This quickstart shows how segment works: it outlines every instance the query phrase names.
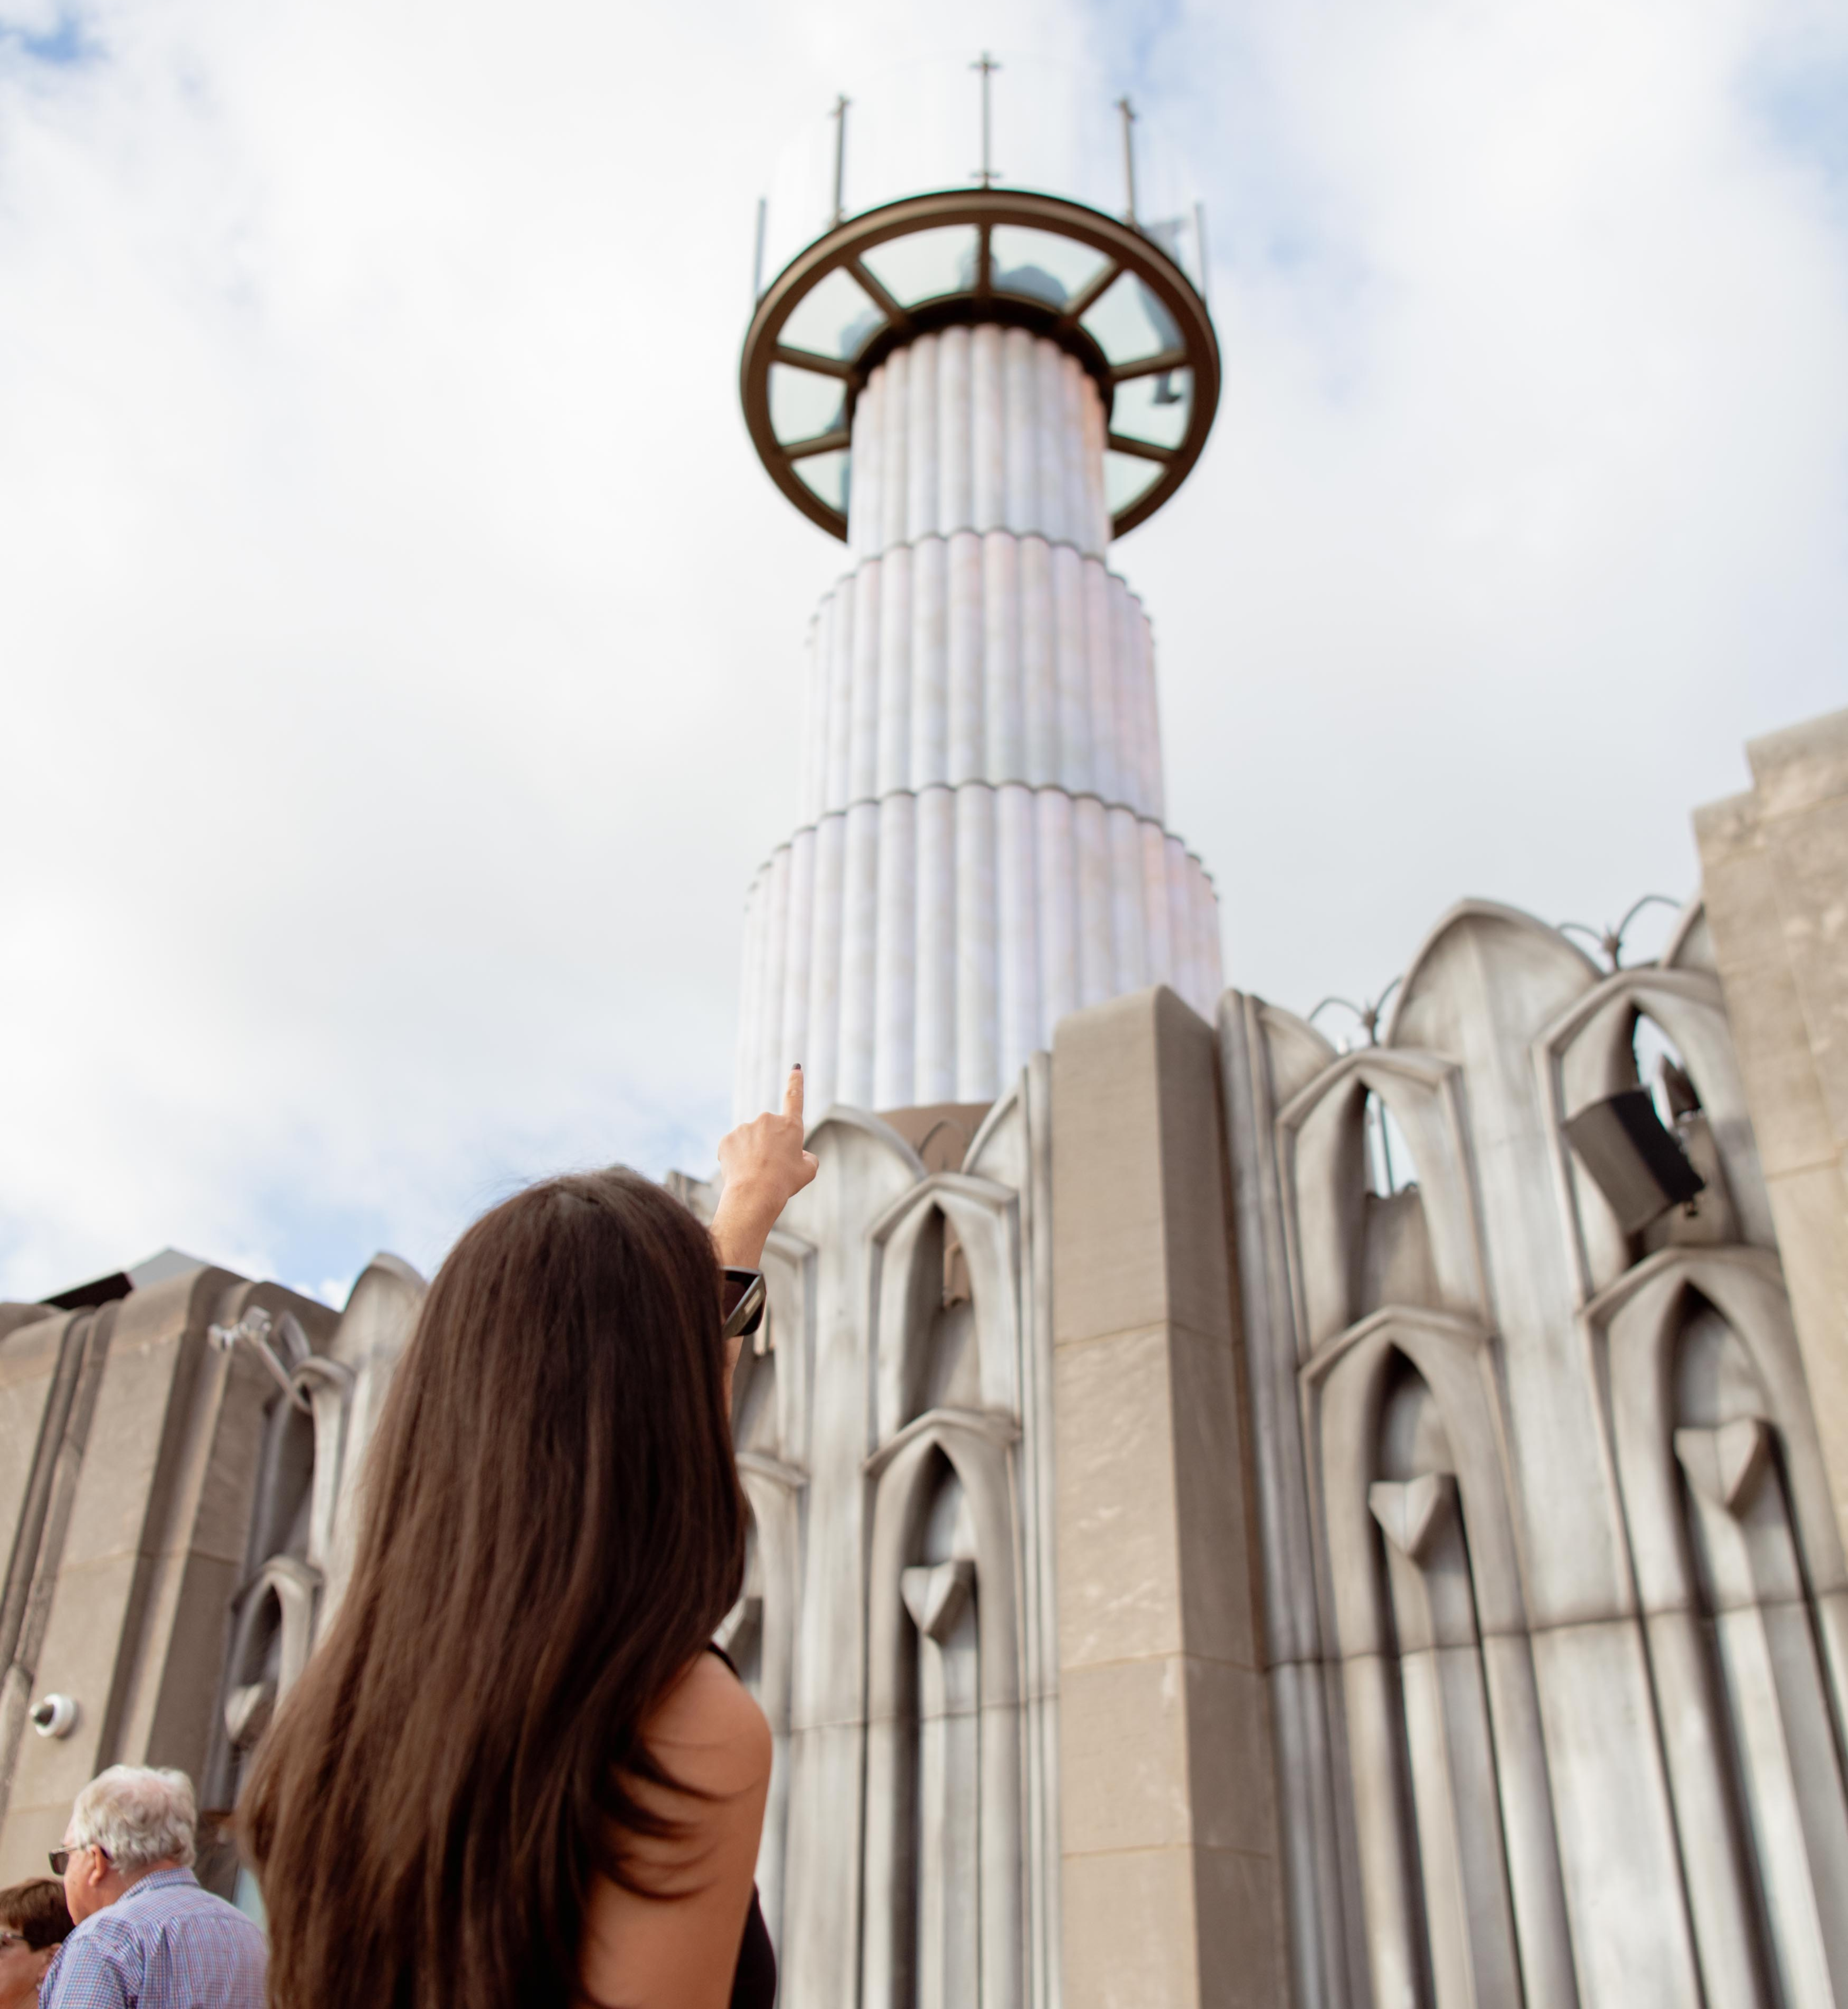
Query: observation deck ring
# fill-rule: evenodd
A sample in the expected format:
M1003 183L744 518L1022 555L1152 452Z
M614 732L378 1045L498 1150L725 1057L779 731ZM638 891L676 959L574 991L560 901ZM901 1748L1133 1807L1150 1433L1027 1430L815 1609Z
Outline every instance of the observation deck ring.
M1106 416L1106 480L1113 537L1142 523L1176 491L1198 458L1216 413L1220 383L1220 352L1205 303L1177 261L1143 229L1075 202L1038 193L989 188L922 193L861 213L838 224L793 258L760 296L747 333L740 366L740 395L752 442L777 486L812 522L846 540L853 406L875 367L897 348L928 331L982 324L1024 327L1072 353L1097 384Z

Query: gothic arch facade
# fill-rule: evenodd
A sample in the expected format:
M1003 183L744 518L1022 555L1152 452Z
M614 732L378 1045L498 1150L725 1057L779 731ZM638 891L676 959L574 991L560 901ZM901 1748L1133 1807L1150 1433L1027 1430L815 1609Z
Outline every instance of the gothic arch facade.
M1848 1854L1843 1782L1843 1563L1776 1257L1765 1189L1722 994L1697 902L1657 964L1602 973L1561 934L1513 909L1471 901L1446 916L1411 960L1379 1043L1340 1054L1301 1020L1234 992L1220 1008L1221 1054L1237 1214L1295 1992L1300 2004L1835 2002L1848 1998L1839 1942ZM1673 1070L1669 1118L1706 1185L1696 1205L1627 1233L1565 1131L1588 1103L1637 1085L1637 1027L1645 1023ZM1368 1098L1391 1114L1414 1167L1389 1194L1370 1189L1362 1143Z
M933 1171L899 1132L863 1111L836 1108L811 1132L819 1178L790 1207L766 1261L775 1402L752 1392L766 1363L752 1359L735 1390L741 1469L755 1516L750 1579L731 1636L748 1646L740 1660L772 1723L777 1759L758 1873L790 2003L922 2009L1051 2009L1058 1995L1056 1672L1052 1620L1046 1060L1041 1056L986 1114L954 1164ZM717 1193L683 1182L689 1203L707 1210Z

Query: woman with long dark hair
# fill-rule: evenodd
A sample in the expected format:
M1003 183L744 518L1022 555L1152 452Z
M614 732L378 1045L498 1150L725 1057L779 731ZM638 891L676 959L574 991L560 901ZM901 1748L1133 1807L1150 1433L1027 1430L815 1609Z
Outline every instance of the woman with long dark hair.
M263 1743L240 1806L240 1828L268 1909L274 2009L509 2009L590 2003L622 2009L769 2009L775 1976L752 1881L770 1770L770 1736L761 1713L708 1641L742 1589L746 1516L730 1442L729 1388L738 1341L724 1338L720 1263L753 1269L782 1206L816 1171L803 1144L799 1069L781 1115L763 1115L720 1144L725 1186L710 1234L665 1190L625 1169L553 1178L507 1201L471 1226L437 1273L395 1379L368 1460L354 1570L336 1617Z

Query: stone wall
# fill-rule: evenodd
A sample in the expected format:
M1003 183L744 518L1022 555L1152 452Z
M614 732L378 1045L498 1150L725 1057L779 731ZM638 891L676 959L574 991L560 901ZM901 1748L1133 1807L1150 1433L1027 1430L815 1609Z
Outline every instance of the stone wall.
M777 1752L759 1877L790 2009L866 2001L945 2009L1050 2009L1060 2000L1056 1632L1050 1365L1050 1069L1039 1055L951 1156L979 1111L898 1111L890 1121L836 1107L811 1132L819 1176L789 1206L766 1255L770 1318L735 1381L735 1434L755 1521L745 1594L720 1635L770 1715ZM714 1192L684 1179L678 1188L704 1214Z
M1603 972L1557 931L1514 910L1471 901L1452 911L1411 959L1379 1043L1339 1053L1301 1019L1234 991L1221 1004L1220 1033L1255 1444L1269 1665L1298 2007L1494 2002L1598 2005L1833 2002L1848 1996L1848 1805L1840 1758L1848 1666L1848 1580L1721 978L1698 902L1656 965ZM1697 1206L1630 1229L1567 1143L1565 1122L1589 1104L1637 1085L1639 1022L1677 1065L1668 1106L1683 1149L1708 1178Z
M306 1346L331 1333L334 1314L274 1284L253 1284L219 1269L200 1268L97 1308L62 1313L42 1306L0 1306L1 1540L8 1558L0 1645L7 1664L0 1699L0 1883L44 1871L44 1852L59 1842L74 1795L97 1771L116 1761L175 1765L204 1780L214 1747L228 1609L242 1588L268 1410L280 1398L277 1383L249 1348L214 1345L211 1328L291 1320ZM68 1734L41 1738L28 1727L27 1710L44 1694L64 1694L76 1705Z
M735 1430L756 1523L745 1593L721 1636L770 1717L777 1755L759 1876L791 2008L1189 2009L1274 2002L1286 1968L1269 1715L1256 1634L1257 1550L1250 1530L1224 1146L1212 1029L1170 990L1156 988L1073 1014L991 1108L827 1112L810 1134L820 1174L791 1205L766 1256L771 1316L736 1379ZM680 1179L682 1196L709 1215L714 1190Z
M1269 1715L1260 1648L1259 1566L1249 1497L1249 1451L1230 1242L1230 1192L1211 1029L1171 992L1158 988L1074 1015L1059 1026L1053 1060L1053 1327L1064 1971L1066 2009L1174 2009L1277 2003L1287 1975Z
M1747 749L1755 784L1750 792L1702 809L1695 816L1709 927L1761 1149L1772 1212L1839 1519L1848 1529L1848 710L1754 741Z
M823 1113L809 1138L821 1168L770 1242L770 1316L735 1378L734 1430L754 1521L745 1591L720 1634L771 1720L776 1756L759 1873L789 2009L1373 2009L1821 2004L1848 2000L1847 1346L1848 1082L1848 714L1751 749L1758 788L1698 819L1708 882L1654 964L1607 971L1531 916L1481 901L1453 909L1413 956L1377 1043L1340 1052L1301 1018L1233 990L1210 1027L1166 988L1069 1013L994 1103ZM83 1780L117 1758L184 1765L221 1806L346 1580L363 1452L423 1295L422 1279L381 1256L340 1314L207 1268L84 1312L0 1306L0 1881L37 1869ZM1567 1141L1576 1115L1641 1084L1705 1184L1695 1204L1628 1223ZM48 1690L79 1705L68 1737L35 1736L26 1713ZM708 1217L715 1190L678 1177L674 1189Z

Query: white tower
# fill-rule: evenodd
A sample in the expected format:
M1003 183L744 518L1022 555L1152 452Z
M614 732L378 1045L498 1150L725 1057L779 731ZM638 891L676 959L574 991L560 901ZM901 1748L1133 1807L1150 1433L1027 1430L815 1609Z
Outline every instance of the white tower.
M793 260L762 295L746 342L741 377L747 421L765 464L791 501L847 544L851 562L812 622L798 827L757 874L749 897L735 1100L741 1114L774 1103L790 1063L804 1063L811 1111L840 1101L873 1110L992 1100L1068 1012L1160 981L1209 1015L1221 984L1217 899L1202 864L1167 827L1152 638L1146 613L1106 562L1110 537L1143 520L1177 487L1202 448L1218 399L1218 351L1203 300L1177 263L1137 225L1059 198L983 188L915 197L841 221Z

